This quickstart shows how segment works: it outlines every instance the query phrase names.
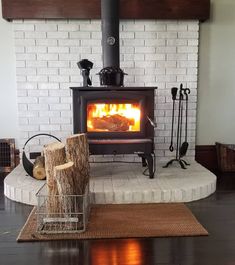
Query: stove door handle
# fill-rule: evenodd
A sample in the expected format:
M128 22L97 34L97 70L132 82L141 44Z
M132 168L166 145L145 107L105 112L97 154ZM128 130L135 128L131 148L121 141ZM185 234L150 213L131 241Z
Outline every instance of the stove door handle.
M154 119L151 119L148 115L147 118L151 125L155 128L157 127L156 121L155 123L153 120Z

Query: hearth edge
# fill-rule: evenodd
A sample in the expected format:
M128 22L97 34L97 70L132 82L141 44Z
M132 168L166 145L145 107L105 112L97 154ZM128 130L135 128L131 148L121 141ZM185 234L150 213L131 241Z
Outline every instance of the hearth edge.
M122 183L114 192L107 184L108 177L103 178L103 182L97 176L91 178L90 187L92 203L100 204L117 203L156 203L189 202L205 198L215 192L216 188L216 176L196 162L192 162L191 169L183 170L179 168L172 167L168 169L162 169L159 165L159 169L156 174L156 178L151 180L145 176L141 176L142 172L141 170L136 178L136 184L131 183L132 191L128 190L128 185L125 184L126 178L116 179ZM36 205L37 201L35 195L40 188L45 182L36 180L26 175L22 166L23 165L19 165L4 179L4 195L11 200L31 205ZM106 188L102 190L105 180L106 182ZM178 172L182 172L180 177L180 175L175 174ZM133 165L135 169L137 165Z

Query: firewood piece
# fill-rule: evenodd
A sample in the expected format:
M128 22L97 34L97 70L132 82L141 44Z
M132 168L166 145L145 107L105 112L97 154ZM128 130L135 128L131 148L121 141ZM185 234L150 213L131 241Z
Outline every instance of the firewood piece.
M39 180L42 180L46 178L45 163L45 158L42 156L38 156L35 160L33 168L33 177Z
M75 212L75 208L76 204L75 196L69 196L75 194L76 188L75 186L76 184L74 180L74 164L73 162L69 162L62 165L56 166L54 168L54 174L57 184L59 197L61 204L61 208L60 213L70 214L74 212Z
M46 174L47 180L48 191L48 195L50 199L48 203L47 204L47 209L49 213L54 213L58 212L58 210L60 203L58 200L58 192L57 183L54 174L54 167L62 164L66 163L66 159L65 146L64 144L59 142L55 142L47 145L44 147L45 165Z
M86 134L78 134L71 136L66 139L66 153L68 161L74 161L75 179L76 195L79 195L84 194L87 183L88 185L89 179L89 173L90 169L89 160L89 148Z

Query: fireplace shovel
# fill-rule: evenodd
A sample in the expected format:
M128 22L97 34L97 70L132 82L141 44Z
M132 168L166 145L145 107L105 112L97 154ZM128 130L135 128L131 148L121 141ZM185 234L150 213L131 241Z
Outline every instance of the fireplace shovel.
M175 108L175 102L177 94L178 89L177 87L173 87L171 90L172 98L173 102L172 115L172 119L171 134L171 140L169 149L172 153L174 151L173 144L173 140L174 124Z
M180 147L179 154L179 156L180 158L186 155L188 148L189 144L187 140L187 136L188 124L188 94L190 94L190 90L189 89L185 89L184 91L185 97L186 106L185 115L185 140Z

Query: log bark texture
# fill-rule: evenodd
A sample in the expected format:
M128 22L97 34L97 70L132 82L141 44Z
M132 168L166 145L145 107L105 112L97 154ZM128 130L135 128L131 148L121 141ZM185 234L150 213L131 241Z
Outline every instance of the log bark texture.
M76 194L79 195L84 194L87 183L88 185L89 179L90 170L89 161L89 148L86 134L76 134L66 139L66 153L68 161L73 161L74 163L74 170L76 186Z
M42 180L46 178L45 164L45 160L44 156L38 156L35 160L33 168L33 177L39 180Z
M57 142L56 143L52 143L45 146L44 149L45 163L45 167L47 179L48 192L48 196L50 196L50 200L48 204L47 205L49 214L50 213L57 213L60 204L58 196L58 189L56 180L54 174L54 167L66 163L66 157L65 146L63 143Z
M75 212L76 211L75 207L76 205L76 199L74 195L76 191L76 182L74 176L74 164L73 162L69 162L62 165L56 166L54 168L54 174L57 184L60 203L60 208L61 206L60 212L66 214L70 214ZM69 196L72 195L74 196Z

